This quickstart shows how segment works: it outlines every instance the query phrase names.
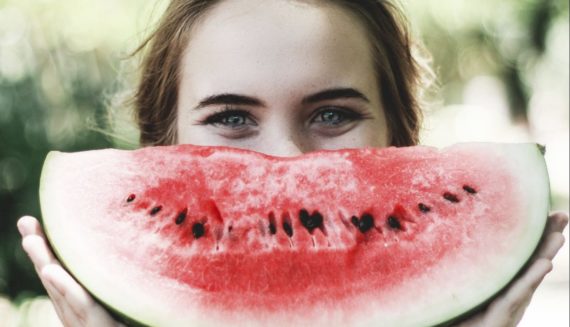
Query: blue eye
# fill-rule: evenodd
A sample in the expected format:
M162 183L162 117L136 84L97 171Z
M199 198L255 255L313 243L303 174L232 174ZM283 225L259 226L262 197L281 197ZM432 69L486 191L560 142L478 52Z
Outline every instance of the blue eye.
M237 126L244 125L248 119L242 115L235 114L231 114L226 116L221 119L221 123L225 125L233 126Z
M343 115L341 113L337 112L329 111L328 111L321 113L318 117L322 122L328 124L332 125L336 125L342 122L344 119Z
M238 129L243 128L247 126L254 126L257 124L253 120L250 113L244 110L238 110L226 108L222 111L214 114L206 118L203 123L208 125L212 125L219 126L232 129Z
M327 127L334 127L357 120L361 119L362 115L356 112L347 109L341 108L326 108L318 112L311 122L321 124Z

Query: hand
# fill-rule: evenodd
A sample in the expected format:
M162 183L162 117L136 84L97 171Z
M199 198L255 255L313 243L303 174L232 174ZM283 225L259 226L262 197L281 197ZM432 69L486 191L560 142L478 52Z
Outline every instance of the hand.
M56 311L64 326L69 327L108 327L124 326L114 321L104 308L97 304L94 300L73 278L61 265L57 260L49 247L39 222L34 217L21 217L18 222L18 228L22 236L22 245L33 263L36 271L53 303Z
M537 251L531 262L525 272L516 279L512 284L487 306L485 310L477 314L456 326L462 327L514 327L520 322L526 309L530 302L533 294L546 275L552 270L552 260L564 243L564 237L562 233L568 223L569 218L567 213L556 213L548 217L547 225Z

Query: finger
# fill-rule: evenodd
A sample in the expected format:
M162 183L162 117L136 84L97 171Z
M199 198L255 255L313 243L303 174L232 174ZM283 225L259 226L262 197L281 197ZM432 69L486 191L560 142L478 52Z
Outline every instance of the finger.
M545 234L548 234L554 232L563 232L565 228L568 224L569 218L567 213L563 212L556 212L549 216L547 221L547 225L545 230Z
M87 319L88 313L94 305L94 301L88 293L59 265L48 265L41 271L42 278L50 283L58 292L62 297L76 317L81 321L86 321Z
M535 290L544 278L552 269L552 261L545 259L539 259L531 265L527 271L507 289L506 293L494 300L489 307L489 312L486 316L484 326L514 326L522 316Z
M532 298L532 293L531 295L527 297L524 301L520 302L516 307L512 308L510 322L509 320L508 326L517 326L522 319L526 310L530 303Z
M124 326L114 321L105 309L98 305L82 286L77 283L61 266L47 266L42 272L42 276L51 283L58 293L58 301L64 304L69 312L66 316L73 324L80 323L81 326L92 326L96 327L105 326Z
M58 316L60 320L65 327L73 327L78 325L79 318L70 308L65 299L62 295L57 289L51 282L46 280L47 281L42 281L50 298Z
M49 297L49 299L60 321L66 326L65 318L63 312L58 303L56 303L55 298L53 287L49 283L42 281L42 283Z
M53 264L59 264L57 260L48 246L44 238L38 235L34 234L29 234L23 238L22 242L22 246L30 258L33 263L38 274L39 275L41 271L45 266Z
M539 259L543 258L544 259L552 260L560 249L561 249L565 241L564 236L559 232L554 232L547 235L545 239L540 246L539 250L537 251L536 258Z
M552 270L553 266L551 261L546 259L539 259L531 265L524 275L512 285L506 294L507 300L512 303L526 299L527 296L532 295L545 276Z
M42 229L40 224L36 218L29 216L23 216L18 220L17 225L19 231L23 238L24 237L28 235L38 235L42 237L46 237L45 236Z

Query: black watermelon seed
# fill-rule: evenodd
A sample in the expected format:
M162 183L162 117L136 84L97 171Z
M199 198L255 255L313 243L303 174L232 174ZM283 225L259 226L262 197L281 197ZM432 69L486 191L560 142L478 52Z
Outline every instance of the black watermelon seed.
M419 210L424 213L430 212L431 210L431 208L423 203L419 203L418 206Z
M478 192L475 189L467 185L464 185L463 188L467 193L471 194L475 194Z
M135 194L130 194L126 200L127 203L129 203L135 200L136 197Z
M364 214L361 218L358 224L358 226L359 230L363 233L365 233L374 227L374 220L372 215L368 214Z
M387 220L388 225L393 229L397 229L401 230L402 228L402 227L398 218L394 216L389 216Z
M155 215L162 210L162 206L157 206L153 208L150 211L150 215L154 216Z
M187 215L187 209L184 209L184 210L180 212L176 218L175 223L178 225L182 224L184 221Z
M270 222L269 224L269 228L270 234L275 235L277 231L274 222Z
M271 235L275 235L277 232L276 222L274 213L272 212L270 212L268 216L269 220L269 231Z
M447 200L453 203L458 203L459 201L458 197L451 193L447 192L443 194L443 197Z
M311 219L316 227L321 228L323 227L323 222L324 220L322 215L317 211L316 211L311 215Z
M303 209L299 211L299 216L302 224L308 231L312 233L312 232L315 228L319 228L321 227L323 222L323 218L321 214L320 213L315 211L313 214L309 214L308 210Z
M194 223L192 227L192 233L195 238L195 239L199 239L200 237L204 236L205 232L205 229L204 224L197 222L198 223Z
M356 227L360 226L359 225L359 221L360 222L359 218L355 216L352 216L351 219L351 223Z
M291 237L293 236L293 231L292 227L289 222L285 221L284 223L283 221L283 229L288 236Z

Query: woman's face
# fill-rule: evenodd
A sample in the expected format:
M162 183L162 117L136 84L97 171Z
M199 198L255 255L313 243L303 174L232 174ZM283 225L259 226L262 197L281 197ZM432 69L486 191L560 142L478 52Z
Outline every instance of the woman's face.
M222 2L202 17L191 32L189 45L183 57L178 108L178 142L200 145L220 145L243 148L278 156L292 156L320 149L333 149L371 146L382 147L387 145L388 134L370 47L364 28L350 13L331 5L315 5L294 1L272 0L233 0Z

